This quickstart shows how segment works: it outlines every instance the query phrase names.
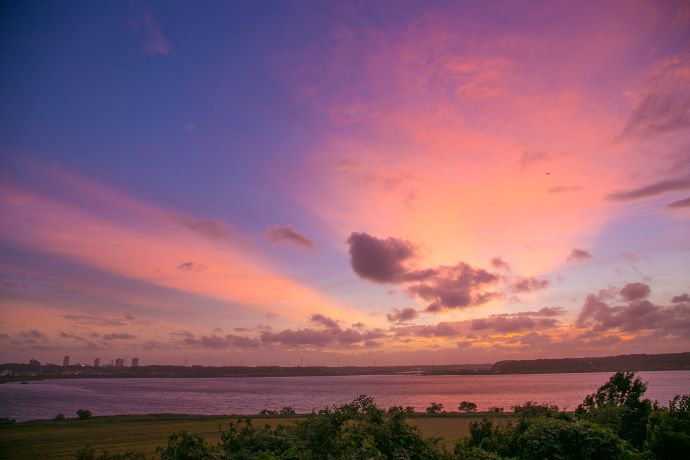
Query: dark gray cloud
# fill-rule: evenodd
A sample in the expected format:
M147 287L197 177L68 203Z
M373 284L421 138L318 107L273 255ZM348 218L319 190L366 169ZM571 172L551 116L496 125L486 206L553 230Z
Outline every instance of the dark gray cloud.
M386 316L389 322L405 322L410 321L418 317L418 313L414 308L408 307L409 308L398 309L394 309L390 314L389 312Z
M676 209L690 207L690 198L685 198L687 199L683 199L675 201L667 205L667 208L674 209Z
M632 283L627 283L619 292L620 297L627 301L633 301L643 299L648 297L650 293L650 288L647 284L639 282Z
M106 334L102 336L102 339L107 341L122 340L130 340L138 338L134 335L127 333L112 333L110 334Z
M346 241L349 245L350 262L354 272L362 278L379 283L397 283L402 281L409 272L405 264L417 257L417 247L409 241L395 238L380 239L363 232L359 233L353 232Z
M305 236L295 231L291 225L286 225L282 226L277 226L267 229L265 233L267 239L274 243L288 243L306 249L312 249L316 246L314 242Z
M543 279L538 279L534 277L527 278L518 278L511 286L512 290L519 293L525 293L547 288L550 284L550 281Z
M584 260L592 258L592 254L587 251L582 249L577 248L573 248L571 252L567 259L567 261L571 262L572 261L577 261Z
M634 189L612 193L606 196L607 200L618 201L628 201L656 196L668 192L690 189L690 176L677 178L662 180Z

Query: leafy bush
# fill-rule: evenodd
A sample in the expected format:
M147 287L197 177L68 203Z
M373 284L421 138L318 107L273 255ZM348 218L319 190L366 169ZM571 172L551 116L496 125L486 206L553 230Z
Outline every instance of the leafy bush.
M16 423L16 420L13 418L6 417L2 417L1 419L0 417L0 425L7 425Z
M92 414L91 411L84 409L80 409L75 412L80 420L83 420L91 418Z
M53 420L56 421L62 421L66 420L66 418L64 414L62 413L60 413L56 415Z
M166 448L157 448L157 452L161 460L204 460L217 458L213 450L201 436L194 433L191 434L184 431L173 434L169 436Z

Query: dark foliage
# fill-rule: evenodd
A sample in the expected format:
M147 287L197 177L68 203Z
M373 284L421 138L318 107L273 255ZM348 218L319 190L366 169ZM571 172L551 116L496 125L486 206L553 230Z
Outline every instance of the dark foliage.
M435 414L439 414L445 411L443 409L443 404L439 403L432 402L425 410L426 413L431 415Z
M646 436L646 426L649 415L652 410L652 402L648 399L640 399L646 391L647 386L632 372L617 372L595 393L587 396L581 405L577 408L576 413L585 419L606 427L614 431L623 439L627 440L635 447L639 449L643 446Z
M690 395L677 396L669 404L668 409L659 408L650 415L647 427L647 437L645 445L645 449L652 458L676 460L686 459L690 457Z
M85 420L91 418L92 414L91 411L84 409L80 409L75 412L80 420Z
M458 410L461 412L475 412L477 411L477 407L476 403L467 401L463 401L458 405Z

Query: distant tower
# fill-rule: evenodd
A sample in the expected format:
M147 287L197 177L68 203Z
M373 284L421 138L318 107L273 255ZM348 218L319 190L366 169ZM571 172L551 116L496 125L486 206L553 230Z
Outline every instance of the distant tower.
M100 358L96 358L94 359L94 363L93 367L97 368L100 367Z
M139 366L139 358L137 357L133 357L131 360L131 367L133 367L134 368Z
M124 367L124 364L125 362L124 358L116 358L115 361L115 367L117 368Z
M69 355L65 355L63 359L63 367L68 367L70 363L70 359Z

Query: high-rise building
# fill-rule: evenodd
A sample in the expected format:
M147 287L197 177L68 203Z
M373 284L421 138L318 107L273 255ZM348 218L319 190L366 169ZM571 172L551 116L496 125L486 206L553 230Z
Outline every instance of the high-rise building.
M125 362L124 358L116 358L115 361L115 367L124 367L125 363Z
M95 358L94 361L94 367L98 368L99 366L100 368L100 358Z
M65 355L63 359L63 367L68 367L70 363L70 359L69 355Z
M138 367L139 365L139 358L137 357L133 357L131 361L131 367Z

